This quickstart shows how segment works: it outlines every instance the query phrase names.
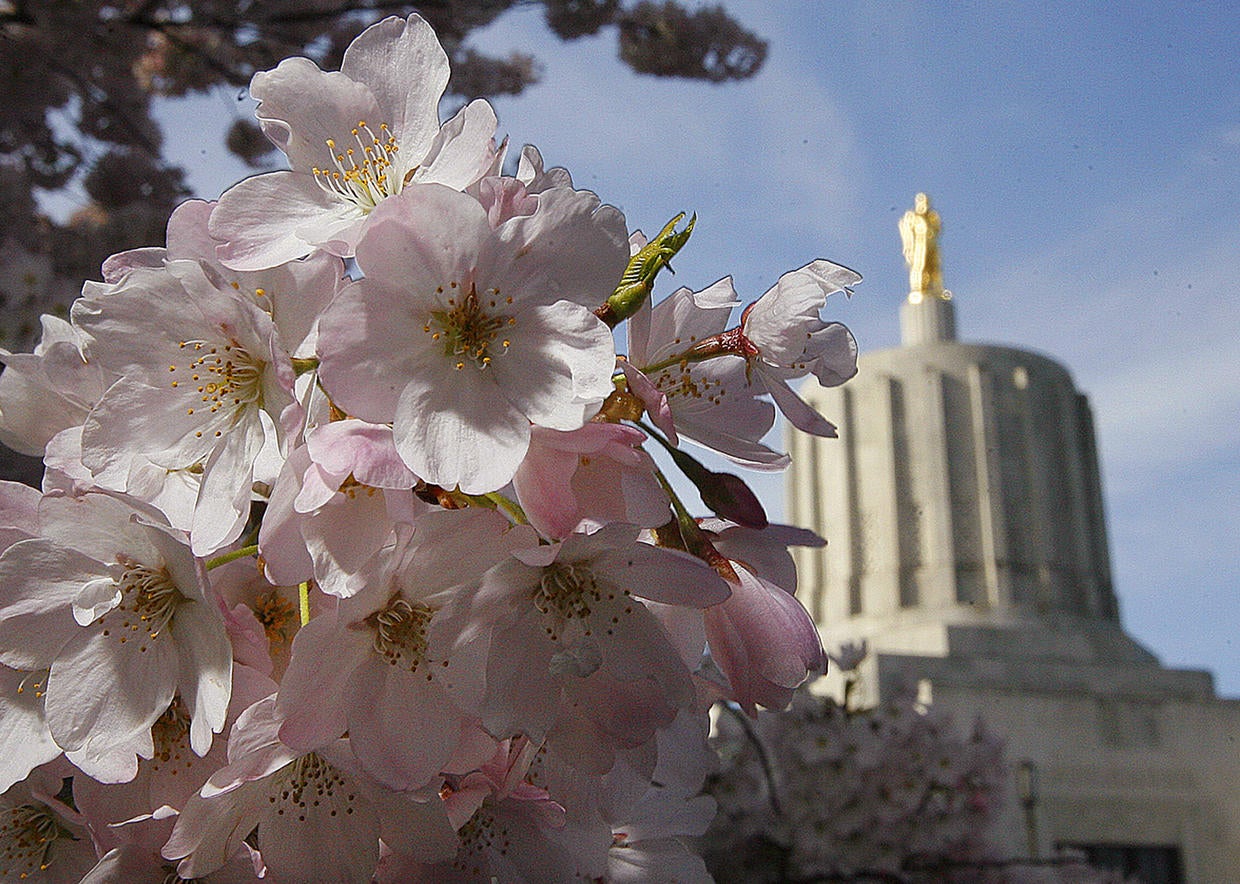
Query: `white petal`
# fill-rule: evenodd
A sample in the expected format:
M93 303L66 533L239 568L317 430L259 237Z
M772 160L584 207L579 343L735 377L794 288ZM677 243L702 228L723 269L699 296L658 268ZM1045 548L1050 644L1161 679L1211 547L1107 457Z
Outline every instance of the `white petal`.
M449 62L432 29L420 16L410 15L407 19L387 18L366 29L347 47L340 71L352 79L366 84L377 101L379 117L360 116L373 126L386 122L399 140L400 154L408 162L418 162L426 153L439 127L438 107L449 78Z
M459 486L467 493L486 493L500 489L511 480L528 449L530 430L528 419L509 403L486 371L471 364L456 372L445 361L443 368L414 378L402 392L394 425L395 442L401 456L414 472L429 482L448 488Z

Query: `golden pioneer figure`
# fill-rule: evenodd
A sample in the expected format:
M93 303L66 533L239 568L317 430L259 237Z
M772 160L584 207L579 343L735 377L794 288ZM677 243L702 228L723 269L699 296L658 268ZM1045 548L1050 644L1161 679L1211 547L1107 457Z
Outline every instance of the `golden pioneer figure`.
M910 281L909 301L916 304L924 297L935 297L946 300L950 297L943 288L941 265L937 241L941 226L939 215L930 206L929 197L924 193L917 193L914 208L903 215L899 223L905 261L909 265Z

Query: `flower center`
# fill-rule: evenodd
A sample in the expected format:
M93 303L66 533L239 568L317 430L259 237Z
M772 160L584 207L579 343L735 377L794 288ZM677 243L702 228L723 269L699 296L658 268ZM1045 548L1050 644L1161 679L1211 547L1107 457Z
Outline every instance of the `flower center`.
M364 121L360 121L350 132L355 146L339 147L334 139L325 139L332 158L332 166L327 168L313 167L312 172L316 182L321 189L337 198L353 204L367 213L386 197L397 194L412 177L413 170L403 179L394 176L394 162L398 149L398 143L385 124L380 124L378 134Z
M274 781L275 790L267 797L277 816L286 816L296 822L306 822L309 815L317 813L333 817L354 815L358 795L339 770L316 753L312 752L294 759Z
M604 597L590 570L578 564L554 563L544 568L539 586L533 597L534 606L543 614L551 614L560 619L586 619L592 614L592 603L599 603Z
M73 836L46 806L34 804L25 804L4 810L0 816L0 878L7 880L16 880L28 878L35 873L47 870L51 863L51 852L58 839L72 840Z
M462 296L454 296L447 299L447 309L432 311L430 320L423 327L424 332L443 345L445 355L454 361L456 370L463 369L467 360L471 360L480 368L486 368L492 361L493 345L498 341L499 352L505 352L512 342L508 337L501 337L501 332L516 325L516 318L496 311L501 305L513 303L512 297L501 298L499 288L490 288L484 300L471 285L470 291ZM458 283L454 281L448 284L451 289L458 289ZM441 286L438 293L444 293Z
M183 340L178 346L190 359L183 365L171 364L168 369L173 376L169 386L174 389L190 386L197 392L199 404L187 408L187 415L203 414L209 417L222 411L227 415L236 416L251 407L261 407L263 402L262 382L265 364L249 354L247 350L235 341L224 344L212 345L208 342ZM222 435L221 429L213 433L217 437ZM195 435L201 437L203 431L197 431Z
M255 597L252 607L254 615L263 628L269 643L269 648L274 656L277 650L290 642L300 624L298 612L291 601L282 596L276 587Z
M168 769L174 776L178 769L186 768L194 757L189 747L190 718L179 695L173 699L169 707L152 725L152 735L154 751L151 763L154 767Z
M165 568L154 568L121 556L118 562L124 569L117 581L122 597L120 603L100 619L100 624L104 626L103 635L110 636L115 619L120 618L118 641L123 645L132 638L157 640L172 620L178 607L190 601L178 588ZM138 650L145 651L147 646L143 643Z
M666 369L659 372L654 379L655 386L670 399L680 398L686 400L704 400L704 404L716 406L721 403L727 391L722 385L722 381L706 377L694 376L691 365L685 364L673 369Z
M427 630L435 611L422 603L411 603L396 593L384 608L369 615L363 622L374 631L373 649L393 666L401 665L413 672L426 660L427 642Z
M510 851L513 841L513 834L495 818L492 807L488 803L481 806L457 833L460 843L453 865L455 869L471 877L489 879L490 862L487 854L493 849L503 853Z

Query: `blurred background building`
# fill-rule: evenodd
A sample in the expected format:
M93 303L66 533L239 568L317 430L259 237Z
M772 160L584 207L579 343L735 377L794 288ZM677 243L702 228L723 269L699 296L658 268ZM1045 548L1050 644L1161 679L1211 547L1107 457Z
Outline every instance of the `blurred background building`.
M841 387L824 389L811 382L802 392L840 428L838 440L790 434L787 521L813 528L829 540L824 549L799 549L800 597L818 622L827 648L865 638L871 648L862 683L875 702L901 681L917 683L923 701L950 710L961 726L979 716L1006 740L1013 771L1012 792L995 834L1003 854L1048 857L1068 847L1084 851L1093 862L1137 874L1146 883L1240 881L1240 701L1217 698L1209 672L1168 668L1124 631L1111 577L1103 493L1090 406L1066 368L1044 355L1010 346L957 341L954 301L943 286L938 244L939 219L923 193L899 223L910 275L908 296L900 308L901 345L861 356L858 376Z

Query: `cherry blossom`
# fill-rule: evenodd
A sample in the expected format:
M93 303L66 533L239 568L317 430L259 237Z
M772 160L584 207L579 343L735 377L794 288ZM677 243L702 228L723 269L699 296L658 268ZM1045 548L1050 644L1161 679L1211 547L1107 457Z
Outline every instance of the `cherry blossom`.
M372 776L393 788L407 791L424 787L444 769L477 722L487 647L479 643L453 645L462 625L447 622L440 613L455 583L475 579L511 551L535 542L530 530L512 526L494 511L469 509L430 513L419 519L411 541L376 564L362 592L341 602L335 615L315 618L297 634L289 667L282 683L278 707L285 719L280 729L280 739L295 749L315 749L348 732L353 751Z
M281 411L292 405L293 370L268 314L238 295L200 263L176 260L159 269L135 268L105 297L78 300L73 309L74 323L88 336L87 355L118 377L93 408L82 430L82 460L102 485L131 492L130 468L136 455L167 470L189 470L200 473L201 482L190 529L195 551L206 555L238 537L249 510L254 465L264 444L273 441Z
M277 881L370 880L379 859L381 838L391 847L431 863L452 855L458 843L441 802L430 796L422 798L386 789L359 772L345 739L311 752L296 752L280 742L277 735L281 722L275 711L275 697L256 703L240 716L229 737L229 763L215 773L181 811L162 856L179 862L176 872L184 879L200 878L224 866L243 846L252 831L266 867Z
M684 358L687 350L702 341L716 340L725 330L734 307L739 303L730 278L724 278L698 293L682 287L653 307L641 310L630 320L627 376L633 388L657 420L666 408L676 434L670 433L665 416L659 425L674 443L678 433L751 469L782 470L790 460L759 441L771 430L777 413L771 403L755 397L764 390L754 388L746 374L744 360L729 355L697 362Z
M43 315L42 320L42 336L33 353L14 354L0 349L0 361L5 365L0 377L0 443L23 453L42 456L50 440L60 431L81 425L112 379L103 374L97 364L88 361L82 352L82 334L70 324L54 316Z
M513 487L532 525L547 537L565 538L587 518L594 528L615 520L652 528L666 523L671 517L667 496L654 477L654 461L639 447L646 437L639 430L619 424L589 422L577 431L566 432L537 427L532 429L530 449L513 479Z
M58 798L64 778L73 770L61 761L38 768L26 781L16 784L0 795L0 879L42 881L52 884L76 884L94 863L94 856L82 816Z
M59 747L103 759L119 748L131 759L116 776L130 779L136 770L135 753L149 757L153 750L151 728L178 695L190 721L191 744L197 754L205 754L224 723L231 682L231 649L202 565L175 531L158 523L159 514L137 503L102 494L90 494L81 498L45 497L39 510L39 536L13 545L0 556L0 664L31 673L47 669L45 709L49 729Z
M324 592L344 598L355 594L362 586L361 568L386 544L398 524L411 524L427 507L411 493L417 479L397 454L390 427L350 419L323 424L307 433L306 444L291 451L273 488L259 535L259 545L270 579L276 584L295 584L313 578Z
M590 535L575 534L558 543L521 551L489 570L475 589L462 597L469 600L472 624L463 634L462 642L478 640L484 632L491 634L482 721L493 734L504 737L519 732L540 740L564 713L560 705L577 708L599 727L599 735L626 745L644 741L695 699L689 672L667 634L640 598L665 604L699 608L719 604L728 596L727 586L708 566L692 557L638 542L636 527L613 522Z
M760 381L789 421L800 430L816 435L834 437L836 429L803 401L788 385L787 380L811 374L824 386L838 386L856 374L857 345L848 329L840 323L824 322L818 315L827 297L836 292L847 292L862 279L856 272L827 261L819 260L781 276L775 285L743 312L740 330L746 346L757 351L752 355L746 354L748 370Z
M291 169L257 175L238 184L223 195L211 219L211 234L220 242L218 253L223 264L241 271L272 267L309 254L316 248L345 257L352 255L371 210L412 183L440 183L460 191L496 169L502 157L494 142L496 118L489 104L481 99L465 106L451 121L439 127L438 106L448 80L448 59L425 20L414 14L406 19L388 18L366 29L345 51L341 71L325 73L305 57L285 59L276 69L255 74L250 88L264 133L287 155Z
M614 347L609 329L588 309L605 301L624 267L626 247L622 216L589 193L560 187L538 194L537 210L492 227L476 199L438 185L416 185L377 208L356 252L365 277L342 290L322 318L319 343L321 382L339 406L365 421L393 423L397 450L414 473L430 483L475 494L495 491L510 481L528 450L531 423L557 430L575 430L594 414L612 388Z

